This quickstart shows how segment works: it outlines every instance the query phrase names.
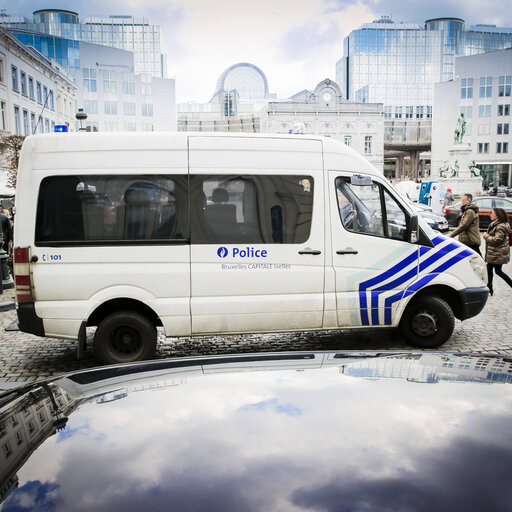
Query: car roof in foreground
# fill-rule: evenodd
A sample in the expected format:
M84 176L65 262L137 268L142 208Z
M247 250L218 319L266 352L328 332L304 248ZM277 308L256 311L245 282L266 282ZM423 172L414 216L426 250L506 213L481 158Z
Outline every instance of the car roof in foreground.
M506 510L510 503L509 470L512 464L512 360L498 356L441 352L350 352L275 353L162 360L87 370L9 391L0 396L0 424L3 429L0 475L1 511L29 508L47 510L228 510L425 510L435 503L436 510Z

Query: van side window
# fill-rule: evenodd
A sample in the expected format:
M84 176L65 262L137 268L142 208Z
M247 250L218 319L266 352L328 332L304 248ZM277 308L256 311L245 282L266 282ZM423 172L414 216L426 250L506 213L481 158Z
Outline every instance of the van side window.
M237 243L296 244L305 242L310 235L313 207L313 177L301 175L193 175L191 179L191 235L193 244Z
M37 212L36 233L36 245L106 245L120 243L146 243L152 241L169 241L189 238L188 229L188 176L115 175L105 176L76 176L54 176L43 179L40 187Z
M373 183L372 185L358 186L352 185L349 178L337 178L336 185L339 212L342 223L345 229L352 232L406 241L407 237L407 218L405 212L390 194L379 184Z

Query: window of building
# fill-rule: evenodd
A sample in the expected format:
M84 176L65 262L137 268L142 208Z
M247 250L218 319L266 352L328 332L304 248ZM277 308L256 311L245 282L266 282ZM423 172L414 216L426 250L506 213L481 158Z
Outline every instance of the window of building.
M117 115L117 102L115 101L105 101L104 107L105 109L105 114L116 115Z
M485 143L478 143L477 145L477 149L478 153L483 154L485 154L489 152L489 143L487 142Z
M506 116L510 115L510 104L500 104L502 105L498 105L498 116Z
M42 104L42 87L40 82L36 82L36 90L37 100L38 104Z
M352 136L344 136L344 141L345 145L350 146L352 145Z
M420 119L424 117L424 106L416 106L416 118L420 118Z
M498 142L497 144L496 153L508 153L508 142Z
M153 132L154 130L154 125L152 124L148 124L144 123L142 127L143 131L148 132Z
M48 118L46 118L44 119L45 123L45 131L46 133L50 133L50 123Z
M499 76L499 91L498 96L502 97L505 96L511 96L512 76L512 75L506 75L504 76Z
M460 112L467 118L471 118L472 116L472 106L461 106L460 108Z
M29 76L28 79L28 85L29 97L32 101L33 100L35 99L34 92L34 81L33 77Z
M12 89L17 92L19 92L18 72L18 70L16 66L12 66L11 68L12 72Z
M31 134L34 134L36 131L36 124L37 126L36 120L36 116L34 112L31 112L30 116L31 124Z
M86 113L97 114L98 112L98 104L96 100L84 100L84 109Z
M392 116L392 106L388 105L384 106L384 117L387 118L391 118Z
M135 95L135 86L133 74L129 73L123 73L123 94L130 95Z
M104 92L109 93L116 93L116 73L117 72L113 71L104 70L103 73L103 84Z
M48 88L45 86L43 86L43 101L45 106L49 105L48 104Z
M3 445L4 454L6 458L10 456L11 452L11 451L10 447L8 443L7 443Z
M461 81L461 98L464 99L468 99L473 98L473 78L463 78Z
M395 106L395 110L394 117L397 118L402 118L403 111L403 107L401 106Z
M337 178L336 183L339 210L342 223L345 229L357 233L392 238L400 240L406 240L407 234L407 217L401 206L395 200L381 185L375 183L367 186L356 186L351 184L349 178Z
M18 432L17 431L15 436L17 445L18 445L22 444L23 440L23 439L20 433Z
M25 72L24 71L20 71L20 77L21 91L22 95L27 96L28 96L27 80L27 76Z
M86 131L91 132L97 132L98 130L98 122L88 121L85 124Z
M128 115L135 116L136 114L136 104L132 102L124 102L123 105L123 113L124 115Z
M145 116L153 116L153 104L142 103L142 115Z
M479 117L490 117L491 113L491 105L480 105L479 108Z
M152 79L151 75L141 75L141 80L142 96L152 96Z
M486 77L480 77L480 82L479 97L482 98L488 98L492 97L492 79L491 75Z
M95 69L85 68L82 69L83 75L83 85L84 91L89 92L97 92L96 71Z
M478 127L478 135L489 135L490 133L490 125L488 124L479 124Z
M0 129L5 130L7 130L6 115L6 102L2 101L0 103L1 110Z
M408 118L413 118L414 116L414 107L412 106L406 106L405 109L405 117Z
M129 132L133 132L137 131L136 128L136 123L125 123L124 126L124 130Z
M29 114L27 110L25 109L23 109L23 132L25 136L29 135L30 134L29 127Z
M0 58L0 83L4 83L5 82L4 75L4 60Z
M51 132L55 132L55 121L52 120L51 123Z
M426 117L428 118L432 118L432 107L431 105L427 105L427 110Z
M54 94L53 90L50 90L49 93L49 106L50 110L54 111L55 110L54 99Z
M105 122L105 131L110 132L114 132L118 131L118 126L117 122Z
M499 123L497 126L497 134L500 135L508 135L509 133L509 123Z
M20 113L20 109L18 106L14 105L14 129L15 135L21 135L21 126Z
M365 140L364 151L365 154L372 154L372 136L365 136Z

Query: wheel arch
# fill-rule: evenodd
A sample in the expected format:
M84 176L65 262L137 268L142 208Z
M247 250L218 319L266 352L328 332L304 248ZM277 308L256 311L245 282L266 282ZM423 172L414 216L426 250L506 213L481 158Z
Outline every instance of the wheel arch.
M126 310L135 311L147 317L155 327L163 325L159 317L151 307L139 300L131 298L116 298L107 301L98 306L89 316L87 320L87 326L96 326L108 315L117 311Z
M424 288L417 292L409 302L407 306L413 303L415 299L425 296L436 296L444 300L451 308L455 317L460 320L463 315L463 306L461 298L458 292L453 288L447 285L439 284L435 284Z

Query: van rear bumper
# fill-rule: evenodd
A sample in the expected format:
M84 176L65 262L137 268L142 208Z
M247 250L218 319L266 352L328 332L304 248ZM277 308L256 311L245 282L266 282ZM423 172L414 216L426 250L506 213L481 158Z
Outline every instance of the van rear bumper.
M36 315L34 303L23 303L18 305L18 309L17 310L19 327L20 331L32 334L39 336L45 336L43 320Z
M461 300L462 308L462 315L460 320L464 320L477 315L482 311L487 301L489 291L487 287L482 287L480 288L466 288L458 291Z

